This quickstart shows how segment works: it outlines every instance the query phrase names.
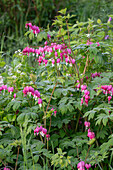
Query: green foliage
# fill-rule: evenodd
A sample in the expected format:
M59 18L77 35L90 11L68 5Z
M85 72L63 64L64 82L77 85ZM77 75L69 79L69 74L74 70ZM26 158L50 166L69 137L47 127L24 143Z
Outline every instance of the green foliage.
M53 156L52 157L52 166L53 164L57 167L59 167L60 164L60 168L63 169L67 167L71 162L70 159L72 158L69 156L65 157L64 154L65 156L66 152L62 152L61 148L57 148L57 152L59 153L57 153Z
M29 42L24 45L39 49L44 50L49 46L52 51L51 53L43 51L38 55L45 55L39 66L39 56L33 56L31 52L29 52L24 55L21 51L17 51L12 57L12 61L8 65L1 56L1 61L0 65L1 69L0 102L0 167L7 166L15 169L36 169L41 170L45 169L50 170L61 169L68 170L76 168L78 163L83 160L86 163L91 163L93 170L96 163L100 169L113 167L112 159L113 151L113 134L112 136L113 129L112 125L113 117L112 91L113 87L113 56L113 44L112 40L113 36L112 25L112 21L103 22L106 17L103 19L96 19L96 23L91 19L85 22L85 17L82 22L77 21L76 23L72 24L75 16L67 13L68 9L65 8L60 11L53 23L52 27L48 27L45 29L41 28L39 33L36 38L32 31L25 32L25 39L30 38ZM35 23L40 22L44 23L45 12L48 8L41 11L42 1L32 1L31 6L35 6L34 10L39 9L39 15ZM18 9L24 15L24 8L18 0L17 2L20 6L11 1L13 5L11 10ZM87 130L84 126L84 122L90 120L90 130L94 136L88 138ZM3 88L3 84L4 84L15 89L11 92ZM47 134L50 134L50 137L45 136L42 132L41 126L47 129ZM61 45L63 49L55 49L51 47L55 43ZM55 8L55 2L51 1L51 13ZM16 30L17 38L21 32L18 32L18 24L16 23ZM62 56L64 54L64 59L60 58L60 64L58 65L57 59ZM102 89L102 85L107 85L107 90ZM37 98L35 93L37 89L40 93ZM4 37L2 40L1 51L3 50ZM82 85L86 85L87 90L82 89ZM39 98L43 99L41 105L39 105ZM66 63L65 59L69 58L70 62ZM48 64L43 65L45 58ZM52 60L56 60L52 68ZM81 6L80 1L75 3ZM55 57L55 52L57 52L58 57ZM42 13L42 17L40 19L40 11ZM106 35L110 35L108 39L106 39ZM44 41L47 41L47 45L44 45ZM92 2L86 5L91 6ZM15 14L15 19L19 20ZM52 36L48 39L48 34ZM74 63L70 63L73 58ZM94 2L98 4L99 0ZM48 1L44 1L48 5ZM104 1L102 1L102 5L104 5ZM28 90L29 86L32 90ZM16 92L16 97L13 96ZM109 100L108 96L112 98ZM24 40L21 45L23 46ZM47 22L45 18L45 23Z

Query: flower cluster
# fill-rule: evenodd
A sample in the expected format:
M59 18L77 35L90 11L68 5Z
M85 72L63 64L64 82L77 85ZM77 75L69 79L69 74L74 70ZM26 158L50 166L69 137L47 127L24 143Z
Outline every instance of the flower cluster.
M29 56L29 53L33 53L34 56L35 54L37 58L35 59L38 61L39 65L44 64L45 64L45 66L47 65L48 61L50 61L52 65L52 68L55 64L55 61L58 67L61 61L62 62L64 61L67 66L69 64L71 67L75 62L75 58L74 60L71 56L71 49L67 48L68 47L64 44L61 44L51 43L51 45L47 45L47 41L46 40L45 45L44 47L40 47L37 49L32 48L28 47L26 47L23 49L23 53L24 55L28 54ZM52 53L53 58L49 60L45 58L47 54L47 56L50 56L51 55Z
M101 73L96 73L98 72L94 73L91 73L91 77L93 78L97 77L101 77L100 76Z
M89 127L90 127L90 122L85 121L84 126L85 124L86 130L87 128L88 130L88 135L87 135L90 139L90 140L94 138L95 138L95 134L96 133L92 132L91 131ZM89 129L88 129L88 128L89 128Z
M80 88L80 84L78 79L77 82L78 84L76 86L78 92Z
M25 86L23 90L24 96L28 95L31 96L32 95L34 99L35 97L35 101L38 97L38 103L41 108L42 103L42 99L40 98L40 94L38 90L33 90L35 89L30 86L26 86L26 88ZM14 87L7 87L7 85L3 85L1 86L0 87L0 94L2 90L3 91L3 95L5 95L5 91L8 91L11 95L13 91L14 92ZM14 99L13 100L16 98L16 93L14 93L13 94Z
M101 89L106 96L109 94L111 95L109 96L108 97L108 103L110 103L111 98L112 100L113 93L113 89L112 85L103 85L102 84Z
M90 92L86 89L88 87L85 85L81 85L81 90L84 94L82 98L81 99L81 106L84 102L85 100L85 105L88 106L88 102L90 98L89 94L90 96Z
M90 168L91 168L91 164L86 164L84 163L86 162L83 161L79 162L77 166L78 170L85 170L85 166L87 170Z
M4 169L2 170L10 170L10 168L4 167Z
M35 89L30 86L26 86L25 88L24 86L23 92L25 96L27 95L31 96L32 95L35 99L35 101L38 97L38 103L40 106L41 108L42 103L42 99L40 98L40 94L38 90L33 90Z
M6 89L11 95L14 90L14 87L7 87L7 85L3 85L1 86L0 87L0 92L3 91L3 94L4 96ZM14 92L14 98L16 98L16 94Z
M78 170L85 170L85 168L88 170L89 168L91 168L91 164L85 164L85 162L84 161L81 161L78 163L77 168L78 168ZM90 141L91 139L95 138L95 135L94 132L91 132L91 130L90 130L89 126L90 127L90 122L88 122L86 121L84 122L84 125L85 125L86 129L88 129L88 135L87 135L90 138ZM88 128L89 128L89 129Z
M81 92L85 93L84 94L82 98L81 99L81 106L84 102L85 100L85 105L88 106L88 102L90 98L89 94L90 96L90 93L87 89L87 85L80 85L79 80L77 80L78 85L77 83L76 87L78 91L81 87Z
M31 29L36 36L37 36L37 35L40 31L39 27L35 25L32 25L32 23L26 23L25 28L28 28L28 25L31 32Z
M94 138L95 138L95 133L93 131L92 133L89 127L88 131L88 135L87 135L90 139L90 140Z
M48 134L47 133L47 129L46 129L41 126L39 128L38 125L34 131L34 135L38 135L40 132L40 134L43 138L45 134L46 137L48 141L50 139L50 135Z

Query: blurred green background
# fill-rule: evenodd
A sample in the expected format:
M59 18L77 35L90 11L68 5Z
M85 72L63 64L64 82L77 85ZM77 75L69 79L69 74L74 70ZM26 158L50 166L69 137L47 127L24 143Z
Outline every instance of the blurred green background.
M108 16L109 14L113 14L113 0L0 0L0 43L1 51L2 55L7 56L11 56L16 50L21 49L27 45L27 41L24 37L25 29L25 23L29 21L38 26L44 28L46 28L49 23L50 26L52 22L56 15L58 15L58 11L64 8L67 8L68 13L76 15L71 22L76 23L77 19L80 23L80 21L87 21L89 17L91 19L93 19L96 23L96 21L99 17L102 21L102 22L106 22L108 20Z

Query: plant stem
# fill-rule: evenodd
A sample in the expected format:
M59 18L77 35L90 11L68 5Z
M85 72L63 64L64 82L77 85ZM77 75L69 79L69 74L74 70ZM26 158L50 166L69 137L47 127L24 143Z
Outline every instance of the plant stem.
M17 165L19 153L20 146L18 146L17 157L16 161L15 170L17 169Z
M86 164L86 159L87 159L89 151L91 147L91 144L90 147L89 147L86 155L85 162Z
M43 144L43 139L40 133L40 137Z
M88 54L87 56L86 63L84 68L83 75L85 75L86 69L88 65ZM81 80L81 83L83 83L84 76Z
M70 48L70 39L68 26L68 21L66 19L66 22L68 34L69 46Z
M46 111L44 114L44 117L46 117L46 114L48 110L50 103L50 102L52 98L52 96L57 85L57 81L56 83L51 94L49 101L47 106ZM46 118L44 118L44 123L46 129Z
M74 169L70 163L71 168L74 170Z
M112 131L111 128L109 124L109 119L108 121L108 125L111 133L112 135Z
M77 154L77 156L79 160L80 160L78 152L78 148L76 144Z
M50 118L50 122L48 134L50 132L51 126L51 116Z
M79 113L76 125L75 133L77 130L79 121L80 115L80 113Z
M48 140L47 138L47 151L49 149Z
M4 162L0 159L0 160L4 166L6 166Z
M30 150L33 163L33 170L35 170L34 161L34 160L33 156L32 151L30 146Z

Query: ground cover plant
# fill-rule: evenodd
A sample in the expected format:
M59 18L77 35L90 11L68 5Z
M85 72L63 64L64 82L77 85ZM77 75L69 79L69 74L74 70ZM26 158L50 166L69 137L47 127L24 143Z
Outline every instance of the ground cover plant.
M1 71L0 84L1 82L0 91L0 163L1 169L36 170L58 170L62 169L67 170L76 169L80 170L91 169L113 169L112 154L113 156L113 107L112 103L113 87L113 42L112 44L113 34L112 15L109 15L106 23L103 23L99 18L96 24L90 19L86 22L81 22L77 21L75 24L71 24L71 19L76 16L67 14L66 9L62 9L52 24L52 31L48 25L47 29L40 28L32 23L28 22L25 25L26 31L25 35L29 42L27 47L16 51L12 58L12 61L10 65L6 65L2 58L0 63ZM36 46L32 45L35 41Z

